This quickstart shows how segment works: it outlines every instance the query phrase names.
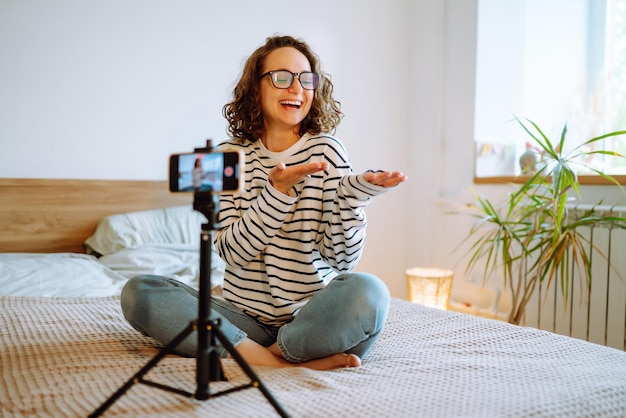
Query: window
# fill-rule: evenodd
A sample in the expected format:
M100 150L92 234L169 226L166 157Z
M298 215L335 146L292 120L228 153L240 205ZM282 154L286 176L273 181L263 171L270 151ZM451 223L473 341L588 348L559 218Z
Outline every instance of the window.
M611 131L626 130L626 0L479 0L475 129L476 153L476 178L518 176L521 172L519 164L520 156L534 145L531 139L514 120L514 116L533 120L553 142L557 141L565 124L568 128L566 147L573 147L595 136ZM611 175L626 175L626 159L597 156L592 163ZM614 150L626 155L626 135L606 140L600 147Z
M612 0L607 3L606 47L607 55L606 63L609 81L607 91L607 125L610 130L626 130L626 0ZM622 137L614 138L608 147L626 156L626 138ZM608 171L626 175L626 166L619 160L611 159Z

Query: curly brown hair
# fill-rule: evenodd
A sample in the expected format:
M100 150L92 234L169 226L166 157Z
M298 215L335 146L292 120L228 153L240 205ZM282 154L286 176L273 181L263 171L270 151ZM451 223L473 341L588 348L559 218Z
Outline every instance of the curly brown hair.
M299 135L305 134L334 133L343 115L340 109L340 102L332 98L333 85L329 77L322 73L322 65L319 58L303 40L294 38L290 36L276 36L267 38L265 44L257 49L246 61L241 77L233 91L233 100L223 107L223 114L229 123L228 132L233 137L245 141L254 141L260 138L264 131L264 126L259 94L260 86L259 80L262 73L265 59L269 53L276 49L284 47L292 47L299 51L306 57L310 64L312 72L321 73L319 84L315 91L311 109L300 125Z

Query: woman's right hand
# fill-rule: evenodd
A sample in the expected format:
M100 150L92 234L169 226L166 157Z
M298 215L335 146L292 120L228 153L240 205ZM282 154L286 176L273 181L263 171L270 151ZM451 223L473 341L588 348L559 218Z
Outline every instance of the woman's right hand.
M295 185L303 180L308 176L317 172L327 170L330 165L326 162L319 162L297 165L286 167L284 163L281 162L270 171L268 177L270 184L277 190L284 194L288 194L289 190Z

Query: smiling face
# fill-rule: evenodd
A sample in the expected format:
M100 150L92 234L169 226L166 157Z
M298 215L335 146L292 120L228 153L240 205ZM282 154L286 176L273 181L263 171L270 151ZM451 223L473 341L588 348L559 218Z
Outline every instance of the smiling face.
M314 95L314 90L304 90L295 76L292 85L286 89L280 89L273 86L270 75L260 79L260 99L266 135L289 130L299 137L298 131L300 125L310 110ZM279 70L287 70L293 73L299 73L305 71L311 71L311 67L306 57L297 49L290 47L283 47L273 51L266 56L264 64L263 73Z

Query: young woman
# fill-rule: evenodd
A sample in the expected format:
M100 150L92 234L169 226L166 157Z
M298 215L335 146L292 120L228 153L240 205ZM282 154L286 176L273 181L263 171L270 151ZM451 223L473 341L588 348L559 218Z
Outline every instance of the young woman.
M341 120L339 104L332 96L333 86L330 79L321 74L321 62L305 42L288 36L270 38L248 58L232 99L223 109L232 138L221 147L241 149L245 155L245 192L240 194L221 196L218 219L221 228L215 233L215 247L225 262L224 299L212 299L213 315L222 318L222 330L249 364L280 367L301 366L318 369L358 366L382 331L388 310L389 294L383 282L370 274L351 272L360 257L364 245L366 221L364 209L371 198L407 180L403 173L382 171L354 174L343 144L331 135ZM122 306L125 316L134 327L165 344L177 335L197 314L197 291L174 280L155 276L141 276L129 280L122 293ZM195 356L197 338L194 333L176 349L183 355Z

